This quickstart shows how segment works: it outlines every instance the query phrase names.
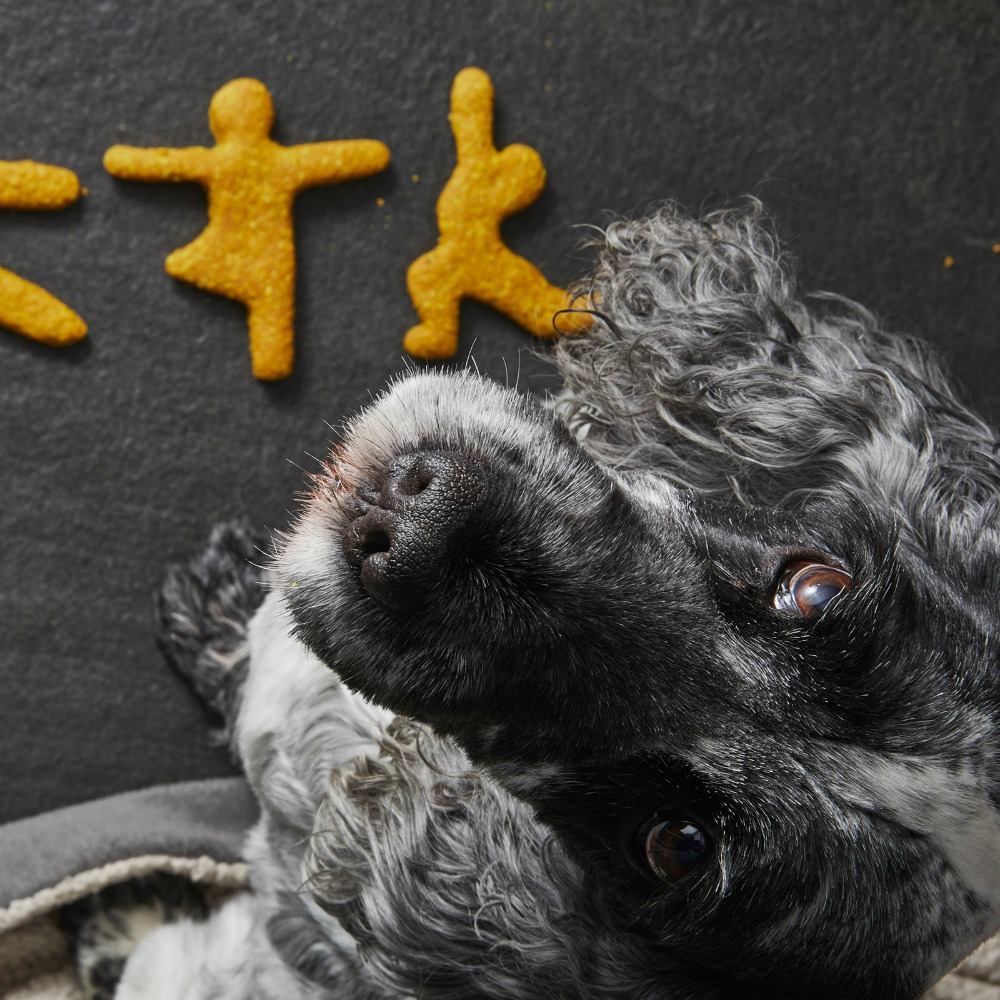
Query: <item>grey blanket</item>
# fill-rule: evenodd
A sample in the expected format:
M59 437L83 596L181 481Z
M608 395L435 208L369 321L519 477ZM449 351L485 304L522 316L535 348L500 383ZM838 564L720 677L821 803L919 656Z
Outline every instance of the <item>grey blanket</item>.
M205 857L222 862L239 862L243 835L256 819L256 803L243 778L224 778L153 787L74 806L0 826L0 919L15 904L82 872L97 869L125 859L154 855L194 859Z

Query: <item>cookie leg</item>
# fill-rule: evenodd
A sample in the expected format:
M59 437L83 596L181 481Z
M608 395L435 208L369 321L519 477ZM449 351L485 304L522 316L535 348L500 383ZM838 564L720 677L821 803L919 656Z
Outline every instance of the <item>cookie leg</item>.
M565 290L550 284L534 264L506 249L491 259L490 273L477 275L476 287L470 294L478 300L498 310L538 338L551 338L561 334L577 332L589 326L592 319L588 314L564 311L574 307L569 295Z
M255 377L263 382L285 378L292 373L294 360L294 289L280 290L275 289L273 294L248 306L248 318L252 369Z
M53 346L64 346L80 340L87 334L87 326L83 319L61 301L39 286L0 267L0 325L36 341Z
M408 331L404 338L404 347L411 355L428 360L439 360L453 356L458 348L459 311L462 292L456 281L456 269L453 254L439 247L415 260L407 272L407 286L421 323Z

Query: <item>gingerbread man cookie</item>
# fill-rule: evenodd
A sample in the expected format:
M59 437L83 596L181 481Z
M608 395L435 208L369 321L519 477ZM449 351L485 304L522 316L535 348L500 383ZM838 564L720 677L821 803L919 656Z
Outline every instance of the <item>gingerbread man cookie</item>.
M52 346L64 346L77 342L87 335L87 325L79 315L54 296L37 285L0 267L0 325L33 340ZM63 208L75 202L82 192L77 175L68 169L30 161L0 161L0 209L51 210Z
M296 193L308 187L338 183L376 173L388 166L390 152L383 143L372 140L343 140L284 146L269 138L274 116L272 97L262 82L243 78L226 83L212 98L209 109L210 128L217 141L215 147L163 148L111 147L104 156L105 168L117 178L144 181L193 181L207 191L209 224L193 242L167 256L166 272L207 291L243 302L247 307L253 375L264 381L288 376L293 369L295 260L292 207Z
M436 203L440 237L437 247L414 261L407 272L407 287L422 323L407 332L403 345L412 355L426 359L444 359L457 352L460 301L467 296L495 308L539 338L580 331L591 325L591 316L583 311L562 313L557 331L554 317L572 305L567 291L550 284L533 264L511 251L503 242L499 228L503 219L527 207L540 195L545 183L545 170L538 152L520 143L496 150L493 137L494 90L488 74L472 66L458 73L452 86L450 122L457 143L457 165Z

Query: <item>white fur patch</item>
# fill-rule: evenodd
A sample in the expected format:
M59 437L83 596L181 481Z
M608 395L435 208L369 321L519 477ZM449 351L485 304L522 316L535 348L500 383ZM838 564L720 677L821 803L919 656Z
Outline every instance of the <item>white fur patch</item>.
M856 761L839 792L849 800L870 799L874 806L904 827L930 839L937 847L961 882L1000 913L1000 816L981 791L981 786L969 768L955 770L932 762L866 755Z
M304 825L311 826L312 816L326 790L330 768L342 765L359 754L375 754L378 732L394 716L349 690L336 675L291 634L292 618L280 594L271 592L252 620L249 629L250 667L244 688L237 728L239 751L248 779L259 794L266 770L281 760L298 762L297 772L288 767L282 786L288 801L282 805Z
M631 499L653 513L660 514L679 513L691 517L690 506L679 490L663 478L652 473L619 472L614 470L607 470L607 474L618 481Z
M169 1000L210 995L218 1000L234 1000L255 995L254 966L246 961L246 944L257 931L258 910L252 894L242 893L228 902L207 921L186 920L161 926L142 939L129 959L115 995L116 1000Z
M496 384L469 374L443 374L431 373L400 380L349 424L347 440L358 439L363 443L363 460L390 461L402 450L413 447L425 436L433 436L446 448L476 448L490 442L503 441L515 447L529 448L552 448L547 425L525 420L512 421L512 410L518 397Z
M312 504L305 509L299 518L294 531L289 537L280 555L276 568L276 574L283 589L287 590L328 581L341 565L346 567L340 547L338 535L331 528L326 510L318 504Z

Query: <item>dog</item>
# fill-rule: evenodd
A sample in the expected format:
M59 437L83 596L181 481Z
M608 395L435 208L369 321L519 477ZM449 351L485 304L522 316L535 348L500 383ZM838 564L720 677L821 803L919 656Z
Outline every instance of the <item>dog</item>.
M231 525L217 530L203 554L168 578L161 604L164 647L221 716L263 811L245 847L254 886L208 917L168 923L141 940L125 965L117 996L443 998L914 998L1000 926L1000 696L996 658L1000 475L997 434L963 403L927 347L911 337L888 335L866 309L832 294L803 299L759 202L692 218L669 204L645 219L613 222L601 235L596 267L578 300L595 315L592 329L551 349L563 387L545 403L465 372L410 374L353 418L309 488L297 521L263 571L255 537Z

